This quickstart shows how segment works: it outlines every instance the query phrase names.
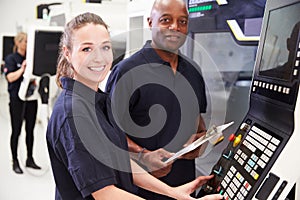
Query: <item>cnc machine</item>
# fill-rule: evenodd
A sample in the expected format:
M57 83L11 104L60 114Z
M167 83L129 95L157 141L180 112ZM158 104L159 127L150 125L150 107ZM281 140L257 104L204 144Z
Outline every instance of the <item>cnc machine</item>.
M234 134L230 135L228 145L223 151L219 159L210 172L215 175L202 189L200 193L210 194L211 193L219 193L224 195L225 199L239 199L237 200L250 199L264 200L271 199L285 199L295 184L297 189L297 184L300 174L299 168L300 158L297 154L299 152L300 130L299 124L300 110L300 102L299 87L300 77L299 73L300 55L300 36L299 32L300 28L300 0L268 0L266 4L259 44L251 86L249 109L241 123Z

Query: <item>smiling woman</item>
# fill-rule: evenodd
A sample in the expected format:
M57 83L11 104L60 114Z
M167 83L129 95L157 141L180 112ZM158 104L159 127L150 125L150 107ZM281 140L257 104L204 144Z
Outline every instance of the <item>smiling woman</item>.
M97 15L90 13L85 13L76 17L67 24L61 39L59 59L57 71L57 82L63 90L57 100L48 124L47 133L47 143L54 177L56 185L56 199L93 199L100 195L105 199L106 195L102 193L113 190L117 193L121 191L134 192L135 190L130 173L125 172L119 172L110 167L105 165L109 160L113 160L119 165L126 166L130 172L130 164L129 157L127 152L118 157L115 152L109 150L105 139L110 138L113 143L123 149L127 149L125 136L116 129L109 113L109 100L106 94L102 93L98 88L99 83L105 78L111 66L113 59L110 38L105 22ZM89 138L102 148L97 155L93 155L89 151L95 147L85 144Z

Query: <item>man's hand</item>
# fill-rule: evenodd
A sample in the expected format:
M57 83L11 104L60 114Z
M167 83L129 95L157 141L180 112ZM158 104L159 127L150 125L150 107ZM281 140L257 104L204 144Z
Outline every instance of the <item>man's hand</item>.
M168 174L171 170L172 166L172 162L171 162L167 164L164 163L163 160L164 159L170 158L173 154L161 148L160 149L150 152L143 153L143 154L141 157L140 162L147 167L150 173L157 178L162 177Z
M205 143L201 145L197 148L190 152L185 154L182 156L180 157L183 159L187 159L192 160L200 156L205 150L207 146L208 142L205 142ZM184 145L183 147L185 147L189 145L201 137L205 136L206 132L200 132L202 133L197 133L192 135L189 139Z

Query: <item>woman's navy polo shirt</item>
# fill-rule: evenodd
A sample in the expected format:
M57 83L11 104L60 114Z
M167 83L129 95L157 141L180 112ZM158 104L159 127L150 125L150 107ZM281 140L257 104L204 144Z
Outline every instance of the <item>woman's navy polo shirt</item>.
M110 93L111 97L112 105L115 105L117 111L113 112L119 112L119 119L114 119L121 124L123 129L131 139L139 145L150 150L155 150L160 148L164 148L172 152L180 150L190 137L193 134L197 132L199 114L206 112L207 103L205 89L205 85L200 68L196 63L183 55L179 54L178 67L175 75L172 70L169 63L162 60L151 46L148 40L144 47L139 51L116 65L109 77L106 87L106 91ZM187 182L195 178L195 165L194 160L177 160L172 167L172 171L165 177L161 179L170 185L176 186ZM125 109L120 105L127 104ZM158 122L163 121L163 125ZM146 132L150 129L150 133Z
M132 193L137 192L133 184L127 143L125 135L117 127L112 118L109 99L107 94L100 92L95 92L81 83L69 78L62 78L63 90L56 102L47 129L47 143L53 172L56 185L56 199L70 200L85 199L93 199L92 193L109 185L114 185L121 189L125 190Z
M17 52L10 54L5 58L5 62L4 71L5 76L7 76L9 73L17 71L21 67L22 63L25 59L25 57L21 55ZM18 98L18 94L22 80L23 80L23 76L22 76L14 82L8 83L8 91L10 95L11 98Z

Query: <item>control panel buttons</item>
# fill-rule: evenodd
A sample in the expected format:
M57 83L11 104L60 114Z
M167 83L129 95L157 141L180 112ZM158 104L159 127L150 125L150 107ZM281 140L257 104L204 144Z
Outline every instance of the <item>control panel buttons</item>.
M233 142L235 138L235 134L231 134L228 139L228 140L232 142L232 140Z
M223 157L227 159L231 159L230 158L233 154L231 150L227 151L226 150L223 154Z
M250 122L246 123L248 122L244 123L246 122L242 123L242 125L240 127L241 130L246 132L251 128L249 124L247 124L252 122Z
M230 142L227 148L222 153L222 155L219 161L212 169L212 174L215 174L215 178L204 187L206 192L223 194L224 199L233 200L243 200L247 199L255 183L262 178L264 170L271 161L281 142L281 138L277 137L266 129L260 127L251 121L246 121L241 124L240 128L237 133L229 135L228 139Z
M235 147L239 144L240 144L242 137L242 135L240 134L236 137L235 138L233 142L233 147Z
M222 169L222 167L220 166L218 167L214 170L214 172L215 174L220 175L221 175Z

